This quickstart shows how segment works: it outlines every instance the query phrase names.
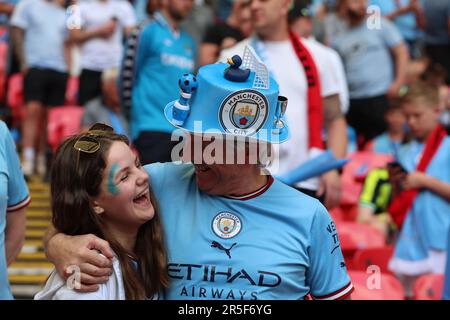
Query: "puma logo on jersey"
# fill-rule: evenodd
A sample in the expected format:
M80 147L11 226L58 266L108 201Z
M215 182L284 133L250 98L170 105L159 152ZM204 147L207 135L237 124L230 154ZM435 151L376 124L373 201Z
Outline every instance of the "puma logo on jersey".
M222 251L226 251L225 252L229 258L230 259L231 259L231 255L230 253L231 249L238 243L233 243L230 248L226 248L222 245L219 243L215 241L213 241L210 247L217 248Z

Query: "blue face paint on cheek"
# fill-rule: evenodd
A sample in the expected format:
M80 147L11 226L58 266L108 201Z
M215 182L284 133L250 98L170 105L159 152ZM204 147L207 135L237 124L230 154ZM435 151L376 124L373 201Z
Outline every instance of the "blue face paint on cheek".
M108 178L108 182L107 187L109 192L114 195L118 195L119 194L119 190L115 183L114 182L114 178L116 173L118 169L118 165L117 164L113 164L110 170Z

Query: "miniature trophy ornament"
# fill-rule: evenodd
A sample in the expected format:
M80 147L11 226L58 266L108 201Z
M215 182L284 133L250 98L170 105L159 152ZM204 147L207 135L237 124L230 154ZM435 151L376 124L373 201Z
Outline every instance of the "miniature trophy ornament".
M190 111L190 106L189 102L191 98L192 94L196 89L198 85L196 77L192 74L184 74L179 80L180 94L180 98L174 103L173 112L173 120L172 120L174 124L179 126L183 126L185 121L189 115Z
M279 96L278 99L276 111L275 115L276 119L274 123L274 129L278 131L278 134L281 134L285 127L285 125L282 119L285 113L287 108L288 100L287 98L283 96Z

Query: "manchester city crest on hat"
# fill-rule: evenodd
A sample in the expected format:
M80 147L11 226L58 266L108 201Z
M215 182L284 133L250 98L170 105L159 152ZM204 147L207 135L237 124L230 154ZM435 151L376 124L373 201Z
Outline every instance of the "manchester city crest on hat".
M267 118L268 102L264 95L255 90L242 90L229 95L222 103L219 113L219 119L222 126L227 132L238 135L248 136L252 135L260 129L264 124Z
M229 239L235 237L241 231L242 227L242 223L240 218L236 214L228 212L221 212L215 216L212 222L212 228L215 234L219 237L223 239Z

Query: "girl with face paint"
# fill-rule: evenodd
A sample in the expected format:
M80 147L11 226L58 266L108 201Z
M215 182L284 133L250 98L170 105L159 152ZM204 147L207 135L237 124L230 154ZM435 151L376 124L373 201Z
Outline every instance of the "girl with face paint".
M53 224L58 231L71 235L93 234L107 241L115 255L113 259L113 274L106 283L101 285L98 291L90 293L75 292L78 283L87 279L76 279L76 268L71 269L75 272L66 283L54 270L44 289L36 295L35 299L142 299L155 298L168 284L166 269L166 255L163 243L163 235L159 215L147 175L136 155L130 149L128 139L124 136L109 132L101 132L91 129L87 134L75 136L65 141L58 149L52 170L51 185ZM77 149L77 143L87 137L93 145L95 152Z

